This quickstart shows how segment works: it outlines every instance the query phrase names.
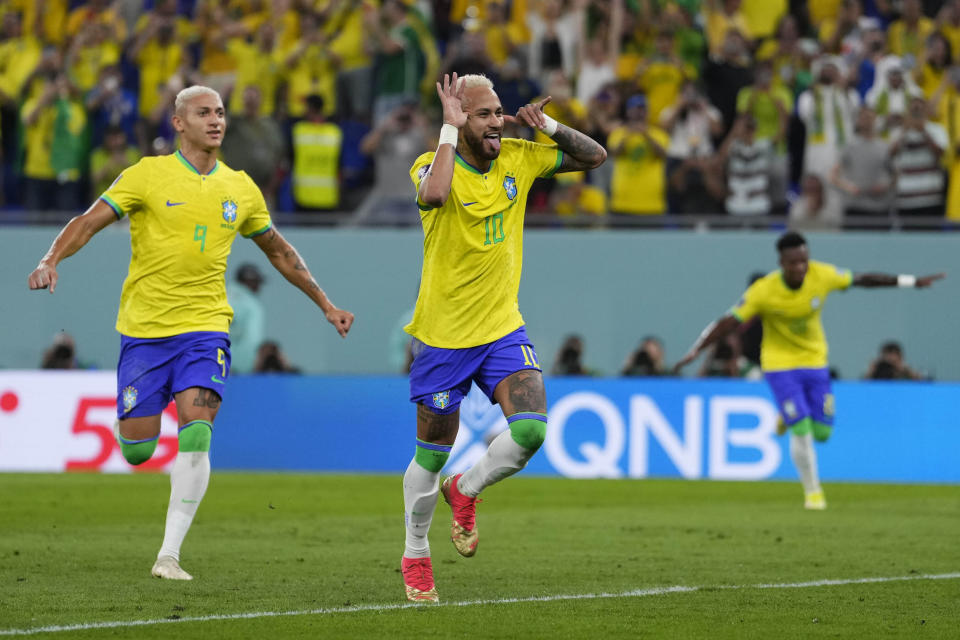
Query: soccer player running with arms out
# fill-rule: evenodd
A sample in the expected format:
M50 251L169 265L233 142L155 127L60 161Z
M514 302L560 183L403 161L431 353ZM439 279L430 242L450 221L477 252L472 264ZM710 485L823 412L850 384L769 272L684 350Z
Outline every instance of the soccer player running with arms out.
M163 579L192 580L192 576L179 567L181 546L207 487L210 473L209 450L214 422L229 374L230 360L228 332L233 313L226 296L224 276L231 247L237 232L254 241L282 275L311 299L343 338L353 324L353 313L336 308L313 278L296 249L273 227L263 196L252 180L243 171L234 171L216 159L227 124L220 94L208 87L192 86L178 93L172 124L180 136L181 148L172 155L145 158L125 170L86 212L74 218L63 228L28 279L29 288L56 290L59 262L80 250L95 234L122 216L130 216L132 258L122 291L116 328L121 335L115 434L124 458L133 466L146 462L154 454L161 428L161 413L173 397L177 407L179 452L171 470L171 490L164 537L152 575Z
M776 242L780 268L755 281L729 313L706 327L689 351L675 367L675 373L697 358L702 351L737 328L741 324L759 315L762 323L761 365L779 409L784 427L790 429L790 453L805 492L805 508L819 511L827 507L819 479L813 439L824 443L832 433L834 418L834 405L827 359L828 350L821 319L821 312L828 295L835 290L846 290L849 286L926 288L945 274L939 274L922 277L869 273L855 274L828 264L810 260L806 240L798 232L786 232Z
M461 556L473 556L479 542L474 510L477 496L484 488L521 470L541 445L546 433L546 401L543 381L535 350L525 331L517 301L522 259L522 236L527 194L535 179L561 172L597 168L606 158L605 149L590 138L547 117L541 110L550 98L520 108L516 116L505 115L491 81L480 74L459 77L454 73L436 85L444 113L438 148L419 157L409 172L415 184L425 237L421 286L412 322L405 328L413 337L413 361L410 374L411 399L417 406L416 452L403 477L406 531L402 570L408 600L438 602L427 535L440 491L453 510L452 541ZM493 403L499 403L510 427L496 438L478 462L465 473L446 478L438 490L438 479L459 430L459 405L474 380ZM552 138L556 146L501 137L505 121L537 128Z

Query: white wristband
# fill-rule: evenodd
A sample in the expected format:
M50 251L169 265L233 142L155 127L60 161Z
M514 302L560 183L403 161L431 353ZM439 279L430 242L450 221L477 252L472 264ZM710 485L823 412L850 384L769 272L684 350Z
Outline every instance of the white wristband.
M916 287L917 278L913 275L908 275L902 274L897 276L897 286L901 288L912 288Z
M450 144L455 148L456 148L458 140L459 130L456 126L446 123L442 126L439 138L439 145Z
M546 123L541 130L543 133L549 137L552 137L556 133L558 126L558 122L554 119L548 115L544 114L544 118Z

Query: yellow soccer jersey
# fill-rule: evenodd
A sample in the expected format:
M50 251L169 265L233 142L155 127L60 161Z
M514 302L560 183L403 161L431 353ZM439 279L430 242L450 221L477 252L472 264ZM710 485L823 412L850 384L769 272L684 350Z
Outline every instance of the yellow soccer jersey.
M777 371L806 368L822 368L827 366L828 349L821 320L821 311L828 295L835 290L844 290L852 284L852 273L829 264L811 261L801 288L792 290L785 284L780 270L772 272L751 285L730 312L744 323L757 315L761 317L763 332L761 347L761 366L764 371Z
M201 175L178 151L171 155L145 158L124 171L100 198L113 208L118 218L129 215L132 253L128 274L123 286L116 328L122 334L137 338L159 338L195 331L228 331L233 312L227 301L224 276L231 247L237 233L250 238L265 232L271 227L271 220L261 191L244 172L235 171L218 162L209 174Z
M435 209L418 202L424 231L424 254L420 290L412 322L404 330L430 346L444 348L467 348L492 342L524 325L518 306L518 294L522 262L522 237L527 194L535 178L553 176L564 157L557 147L506 137L502 141L500 155L484 174L457 155L449 198L442 207ZM435 154L429 152L419 156L409 173L417 187L427 172Z

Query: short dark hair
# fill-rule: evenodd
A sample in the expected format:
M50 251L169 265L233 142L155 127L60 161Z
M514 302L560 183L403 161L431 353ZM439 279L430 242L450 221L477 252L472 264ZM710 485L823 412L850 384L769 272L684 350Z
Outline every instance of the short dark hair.
M807 244L806 239L800 233L793 231L789 231L781 235L776 244L777 251L781 252L785 250L802 246Z
M899 342L895 341L888 341L883 343L881 347L881 353L896 353L902 355L903 352L902 347Z
M322 112L324 108L325 103L323 96L316 94L309 94L305 99L306 108L316 111Z
M117 124L109 124L104 130L104 138L109 136L116 135L123 135L126 139L126 131L121 125Z

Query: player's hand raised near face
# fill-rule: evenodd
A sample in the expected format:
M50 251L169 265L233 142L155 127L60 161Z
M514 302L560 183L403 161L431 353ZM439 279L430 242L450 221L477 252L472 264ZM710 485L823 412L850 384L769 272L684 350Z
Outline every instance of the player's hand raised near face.
M552 100L552 96L548 96L542 100L522 106L518 110L516 116L504 115L504 121L514 124L518 123L539 130L543 129L546 125L546 120L542 108Z
M443 122L454 126L460 128L466 124L467 116L462 107L462 98L464 90L464 83L455 72L452 75L444 74L443 83L437 82L437 90L441 103L443 111Z
M341 336L345 338L353 323L354 319L354 314L345 310L335 308L325 313L327 319L334 327Z
M55 267L41 263L28 277L28 285L31 290L45 289L49 288L51 294L54 292L58 278L58 275Z

